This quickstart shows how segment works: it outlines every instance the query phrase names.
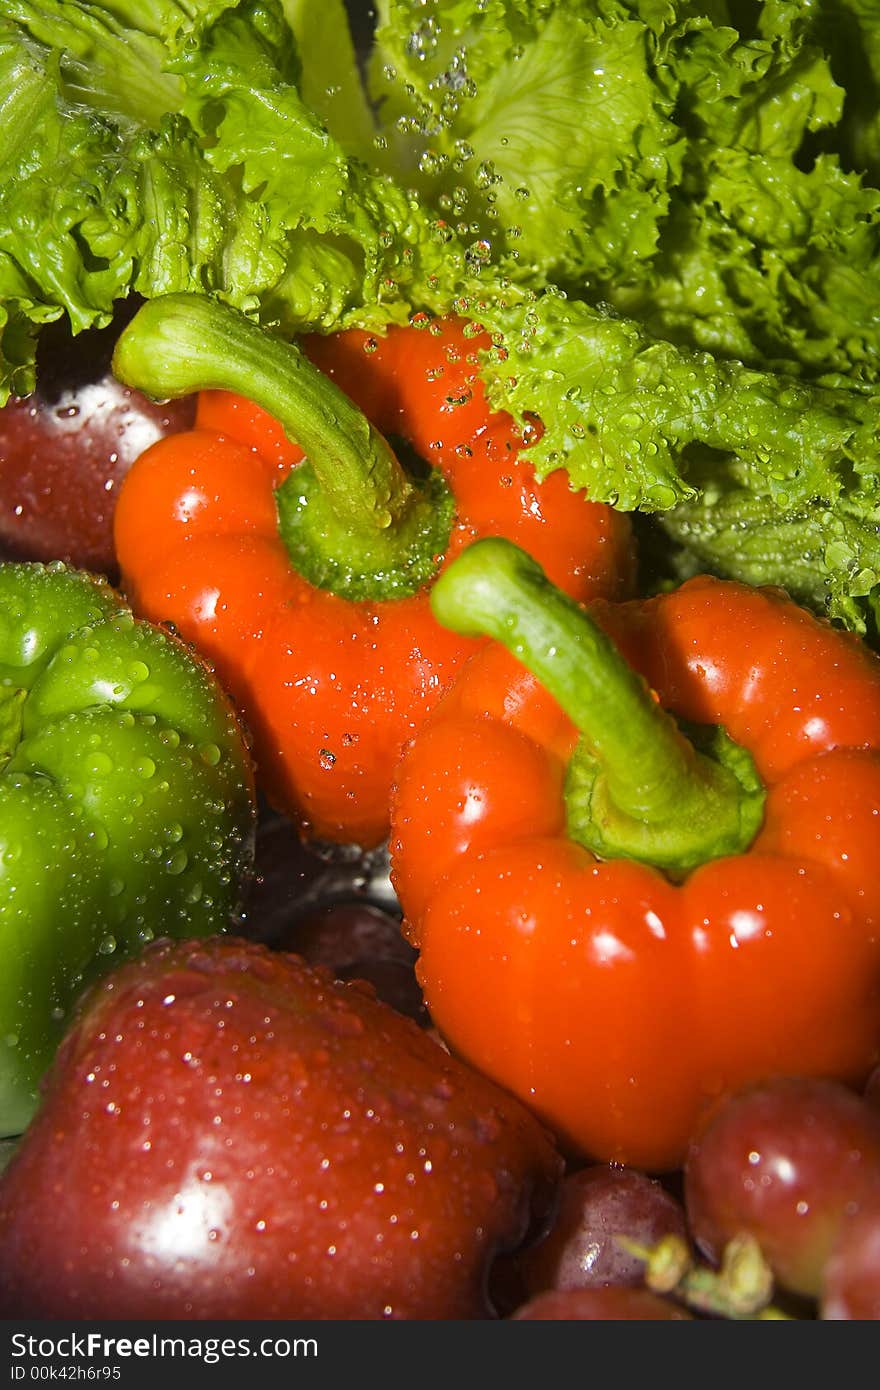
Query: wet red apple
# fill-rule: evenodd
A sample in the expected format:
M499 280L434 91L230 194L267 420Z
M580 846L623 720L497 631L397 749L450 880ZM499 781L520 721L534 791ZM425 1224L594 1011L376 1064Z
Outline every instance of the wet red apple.
M92 990L48 1073L41 1107L0 1180L0 1315L39 1318L124 1318L469 1319L493 1316L484 1289L495 1252L513 1249L547 1216L563 1167L553 1141L525 1107L440 1048L424 1030L377 999L368 985L342 983L290 954L232 938L155 944Z

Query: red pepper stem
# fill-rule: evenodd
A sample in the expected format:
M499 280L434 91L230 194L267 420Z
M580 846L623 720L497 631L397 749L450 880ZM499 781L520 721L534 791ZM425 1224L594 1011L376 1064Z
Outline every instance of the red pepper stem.
M383 436L336 384L316 367L294 343L275 336L232 307L206 295L183 293L161 296L144 304L118 339L112 366L117 379L159 401L176 398L205 389L227 389L247 398L273 415L306 454L281 508L281 532L295 565L313 582L353 598L395 597L414 591L433 576L449 535L453 503L435 470L426 482L408 475Z
M748 754L723 737L712 758L698 751L589 614L554 586L532 558L508 541L493 538L475 542L435 581L431 602L439 622L468 635L489 635L504 644L555 697L583 736L569 767L566 794L570 834L602 857L628 857L680 874L720 855L742 852L756 835L763 812L763 792Z

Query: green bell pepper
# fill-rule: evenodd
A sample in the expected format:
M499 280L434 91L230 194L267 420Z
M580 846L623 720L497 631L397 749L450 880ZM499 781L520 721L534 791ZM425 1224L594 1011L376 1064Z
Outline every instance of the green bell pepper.
M250 753L237 717L212 672L171 632L136 618L122 597L104 579L62 564L0 563L0 1116L0 1136L21 1133L36 1106L38 1083L62 1036L73 1002L85 986L154 937L210 935L234 924L253 864L256 806Z

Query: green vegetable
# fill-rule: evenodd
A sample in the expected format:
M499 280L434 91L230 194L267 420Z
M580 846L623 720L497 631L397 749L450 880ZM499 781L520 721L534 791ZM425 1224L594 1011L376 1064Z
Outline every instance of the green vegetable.
M129 0L104 8L58 0L41 4L4 0L0 4L0 400L33 389L35 336L40 325L66 312L75 331L109 322L115 302L135 292L146 297L177 291L209 292L285 331L405 320L414 302L439 309L448 303L459 277L439 222L399 187L346 155L300 98L294 81L299 65L293 38L276 3L157 3L148 8Z
M362 84L344 0L282 0L285 15L292 29L300 56L299 90L305 104L322 119L333 137L347 153L361 156L369 162L376 157L378 138L372 110Z
M770 499L741 488L717 489L711 484L697 500L677 507L662 518L666 533L683 548L687 567L713 569L747 578L750 583L779 585L784 575L784 587L799 602L840 619L848 626L865 632L876 645L879 629L877 603L880 590L880 504L843 491L833 506L816 500L790 509L781 509Z
M684 141L674 119L675 89L656 80L653 69L655 38L649 26L625 4L574 3L569 0L458 0L444 5L432 0L379 0L377 40L371 63L371 87L396 168L409 168L423 197L467 228L475 256L490 257L515 279L534 286L554 282L581 291L586 284L607 282L654 254L672 188L680 176Z
M156 0L151 4L0 0L0 394L31 389L39 325L66 312L76 330L108 322L115 302L132 294L207 293L235 305L271 332L331 331L354 323L375 330L418 313L460 312L489 327L496 344L482 362L494 406L545 426L529 456L541 476L561 467L596 500L658 514L686 561L744 579L776 582L857 630L870 629L880 575L876 540L880 495L880 12L863 0L381 0L367 106L339 0Z
M63 566L8 563L0 566L0 1010L0 1135L21 1133L34 1108L38 1083L62 1035L72 1002L84 986L155 936L208 935L234 922L252 862L255 807L251 764L239 725L213 676L176 637L134 617L119 595L101 579Z
M773 582L860 631L871 627L880 569L877 536L880 502L880 192L879 188L880 10L865 0L769 0L759 5L638 0L426 0L383 0L371 78L385 130L424 198L450 210L486 250L479 293L472 298L500 347L484 364L493 402L523 420L536 413L545 430L529 455L541 475L564 466L574 485L623 508L662 512L662 523L694 564L754 582Z
M876 382L880 334L880 193L854 169L851 99L862 101L868 83L876 111L879 93L838 33L842 16L862 9L853 43L874 42L867 54L880 74L880 21L874 5L850 6L837 0L768 0L761 5L661 3L656 0L460 0L382 0L372 83L398 164L411 167L422 195L476 228L504 273L537 289L550 284L638 319L653 335L759 366L810 374L850 373Z

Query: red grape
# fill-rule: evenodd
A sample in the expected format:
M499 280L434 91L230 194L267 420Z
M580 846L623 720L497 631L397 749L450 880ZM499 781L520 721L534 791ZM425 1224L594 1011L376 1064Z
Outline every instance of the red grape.
M825 1267L824 1283L820 1304L820 1318L827 1320L880 1320L880 1198L863 1204L859 1210L843 1220L833 1249Z
M614 1165L594 1165L568 1174L563 1183L556 1220L545 1239L516 1260L526 1294L536 1294L544 1290L596 1287L610 1284L640 1286L644 1284L645 1262L629 1251L616 1238L622 1235L645 1247L652 1247L667 1234L687 1236L683 1206L656 1180L635 1169Z
M362 980L371 984L379 998L400 1012L424 1024L429 1020L415 972L416 953L402 935L398 921L368 902L352 900L326 904L296 922L283 948L297 953L311 964L323 966L331 971L338 981Z
M779 1078L750 1088L722 1102L689 1149L685 1170L685 1204L691 1232L702 1252L717 1261L726 1242L740 1234L751 1234L758 1242L778 1281L791 1292L813 1298L820 1295L824 1268L843 1217L873 1193L880 1196L880 1114L859 1095L840 1083L821 1079Z
M62 320L42 330L37 361L37 392L25 399L13 398L0 412L0 547L7 557L44 561L59 560L117 577L112 528L117 486L135 458L161 436L188 427L195 413L192 398L160 405L117 383L110 370L110 359L120 325L85 332L73 339Z
M693 1320L693 1315L685 1309L643 1288L639 1289L623 1286L609 1286L583 1289L553 1290L539 1294L518 1308L512 1315L512 1320Z

